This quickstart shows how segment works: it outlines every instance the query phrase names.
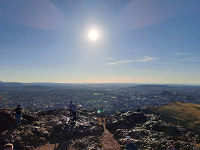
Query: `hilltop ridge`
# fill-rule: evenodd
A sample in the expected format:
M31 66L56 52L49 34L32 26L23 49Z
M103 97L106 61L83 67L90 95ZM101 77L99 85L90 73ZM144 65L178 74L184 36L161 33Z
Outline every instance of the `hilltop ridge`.
M176 103L172 103L159 107L155 107L149 108L150 112L163 116L161 117L171 122L179 123L183 125L186 128L188 128L199 131L200 119L200 105L192 103L188 103L174 102Z
M16 150L41 150L41 146L50 146L54 150L86 150L90 149L97 150L106 150L106 147L109 142L104 142L101 137L106 138L105 129L109 132L109 136L115 140L120 144L121 149L125 149L125 143L124 138L129 135L141 150L154 149L165 150L170 139L177 141L176 146L180 149L191 149L200 144L200 137L198 133L189 129L187 129L178 124L172 124L164 120L161 116L151 113L136 112L130 111L124 113L120 112L105 118L105 126L103 126L102 122L98 119L93 111L79 110L78 113L78 120L75 124L71 122L67 110L63 109L59 109L47 111L43 111L33 114L28 113L23 115L22 126L18 127L15 127L15 120L11 110L9 109L2 109L0 112L0 150L2 150L3 145L8 141L14 144Z

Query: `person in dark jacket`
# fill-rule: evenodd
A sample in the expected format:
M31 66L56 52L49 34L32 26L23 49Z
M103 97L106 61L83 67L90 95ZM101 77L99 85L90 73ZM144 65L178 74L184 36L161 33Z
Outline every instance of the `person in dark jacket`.
M21 125L22 109L19 104L15 110L16 120L16 125L18 125L16 126Z
M73 121L76 122L76 114L77 110L75 104L72 109L72 113Z
M175 148L175 144L174 140L170 140L170 146L167 147L167 150L178 150Z
M131 142L131 139L128 135L126 138L127 145L126 146L126 150L138 150L138 148L135 144Z
M68 107L70 112L70 117L72 117L72 110L74 106L73 102L71 101Z

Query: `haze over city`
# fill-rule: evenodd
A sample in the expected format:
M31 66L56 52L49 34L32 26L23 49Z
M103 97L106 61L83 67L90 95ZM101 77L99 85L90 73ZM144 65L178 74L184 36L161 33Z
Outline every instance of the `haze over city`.
M0 0L0 150L200 150L200 51L200 0Z
M59 0L22 0L18 1L4 0L0 0L0 81L13 82L45 82L68 83L149 83L196 84L200 84L200 33L199 27L200 25L199 10L200 0L161 0L100 0L102 1L92 0L65 1Z

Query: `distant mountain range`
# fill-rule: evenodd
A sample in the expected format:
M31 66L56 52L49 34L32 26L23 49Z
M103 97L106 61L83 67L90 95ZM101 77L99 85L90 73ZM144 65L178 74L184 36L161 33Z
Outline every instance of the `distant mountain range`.
M5 86L28 86L32 85L47 86L67 86L74 85L72 86L79 85L84 86L82 85L87 86L99 86L97 87L105 86L109 87L109 86L113 87L111 86L127 87L134 88L136 87L141 88L166 88L177 87L194 86L200 86L200 85L194 85L190 84L192 85L180 84L147 84L143 83L145 84L131 83L59 83L43 82L26 83L14 82L6 82L0 81L0 86L4 85Z

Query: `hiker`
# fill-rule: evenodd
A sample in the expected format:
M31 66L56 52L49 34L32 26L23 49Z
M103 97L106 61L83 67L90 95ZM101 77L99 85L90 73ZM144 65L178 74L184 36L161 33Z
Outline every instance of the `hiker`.
M73 105L72 112L73 121L76 122L76 107L77 106Z
M69 105L70 117L72 117L72 110L74 106L72 100Z
M134 144L131 142L131 139L128 135L126 138L127 145L126 146L126 150L138 150L138 147Z
M19 125L21 125L22 109L19 104L18 106L17 104L17 108L15 109L16 117L16 123L17 127Z
M170 140L170 146L167 147L167 150L178 150L175 148L175 144L174 140Z

